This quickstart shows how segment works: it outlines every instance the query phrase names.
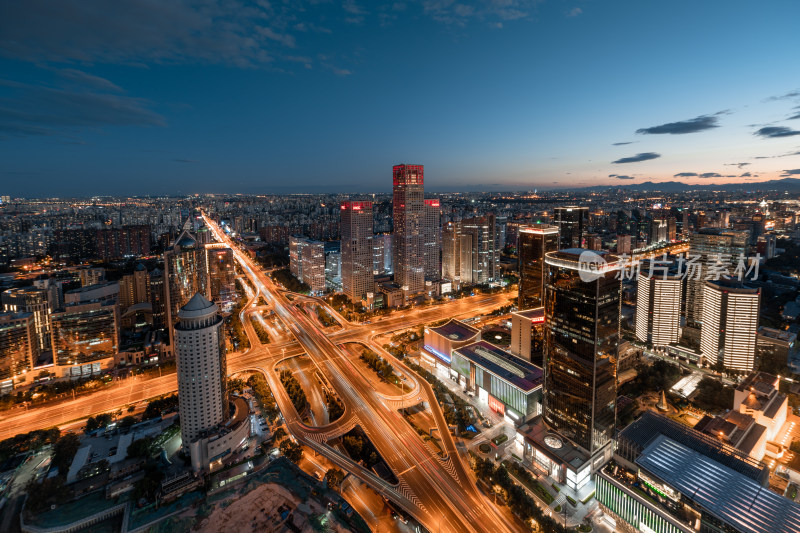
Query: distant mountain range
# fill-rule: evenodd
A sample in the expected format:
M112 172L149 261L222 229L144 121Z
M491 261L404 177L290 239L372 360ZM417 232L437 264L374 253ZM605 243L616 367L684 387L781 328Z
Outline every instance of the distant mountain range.
M677 193L695 190L718 191L777 191L800 192L800 179L793 178L782 179L748 183L714 184L690 185L675 181L659 182L646 182L639 184L625 184L587 187L580 190L591 191L606 191L610 189L616 189L647 192L652 191L656 192Z

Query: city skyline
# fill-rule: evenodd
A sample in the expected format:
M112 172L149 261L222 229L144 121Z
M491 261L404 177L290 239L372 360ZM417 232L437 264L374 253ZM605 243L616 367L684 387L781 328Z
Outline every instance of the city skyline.
M800 175L800 80L790 66L797 39L791 23L800 12L793 2L647 5L629 1L602 6L586 2L399 3L377 6L351 2L272 7L244 4L157 7L145 2L132 2L113 12L94 2L58 6L9 5L2 8L0 21L0 149L5 153L0 168L7 194L17 197L213 193L388 192L386 163L418 162L427 165L431 193L449 190L524 190L679 181L691 184L752 183Z

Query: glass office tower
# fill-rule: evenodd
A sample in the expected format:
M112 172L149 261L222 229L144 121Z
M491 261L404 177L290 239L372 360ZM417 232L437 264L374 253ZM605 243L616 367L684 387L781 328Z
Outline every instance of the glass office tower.
M559 249L559 227L543 224L539 225L523 226L519 228L518 241L519 283L519 294L518 307L520 311L543 306L544 290L545 254Z
M545 373L544 418L547 425L593 456L604 448L612 439L614 430L617 368L617 352L620 336L619 324L620 320L621 285L618 258L608 253L569 249L546 254L545 305ZM590 268L582 259L587 252L600 259L597 268Z

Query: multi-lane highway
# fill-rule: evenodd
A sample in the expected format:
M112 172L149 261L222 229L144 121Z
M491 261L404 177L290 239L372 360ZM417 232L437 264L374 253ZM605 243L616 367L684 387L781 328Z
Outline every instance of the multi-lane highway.
M33 430L62 425L94 414L115 410L146 399L176 391L177 385L175 373L160 376L144 375L117 381L92 394L85 394L74 399L51 402L27 409L20 407L0 413L0 440ZM367 341L372 337L450 317L471 316L486 313L499 306L507 303L508 294L478 295L431 307L423 307L403 312L401 316L392 315L376 320L374 324L350 325L345 329L331 334L330 338L338 344L349 342ZM228 368L230 373L257 366L266 358L279 355L289 357L306 353L296 340L271 343L271 344L244 352L228 354Z
M476 489L472 476L456 451L455 444L430 386L379 346L370 346L412 378L413 384L405 399L379 396L338 346L347 342L370 343L375 336L445 318L485 314L508 301L508 294L480 295L435 306L420 307L378 319L373 324L353 324L334 314L344 327L326 336L303 311L291 303L263 272L222 233L213 221L206 219L207 223L219 241L228 243L253 286L263 295L295 339L261 345L248 321L244 321L253 348L243 353L228 355L228 369L230 373L246 370L261 371L266 375L293 436L372 486L375 490L398 503L431 531L482 531L490 528L505 532L517 529L508 515L501 512ZM0 414L0 439L36 429L58 425L97 413L112 410L176 390L175 374L124 380L95 393L74 399L27 410L17 409ZM308 355L345 404L345 414L333 424L321 427L309 427L300 420L278 379L275 368L281 360L300 354ZM327 445L326 441L351 429L356 423L362 427L399 480L397 485L390 484ZM397 403L415 403L422 400L428 404L437 423L444 450L444 458L435 455L397 411Z
M431 451L399 413L376 394L369 383L337 345L339 339L333 340L322 333L303 311L292 305L263 272L223 234L213 221L207 218L205 222L217 239L230 245L238 262L253 285L265 298L345 404L344 422L340 427L349 427L355 418L400 482L394 487L344 458L324 442L333 434L328 427L312 428L302 423L278 379L274 367L279 359L274 348L262 352L259 366L252 367L265 373L292 435L359 477L384 494L388 495L431 531L484 531L490 527L499 531L512 531L517 528L478 491L458 454L432 390L424 380L416 379L415 394L430 405L440 430L446 453L441 457ZM258 350L252 350L252 357L258 357ZM282 347L280 359L287 355ZM413 376L413 372L406 368L405 372ZM354 326L347 324L345 332Z

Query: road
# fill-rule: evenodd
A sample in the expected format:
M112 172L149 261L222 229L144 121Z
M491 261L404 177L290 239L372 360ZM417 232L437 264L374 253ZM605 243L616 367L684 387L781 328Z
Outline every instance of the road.
M302 423L277 377L275 366L279 361L275 347L262 353L257 369L265 374L291 434L298 440L314 449L391 498L431 531L486 531L490 525L496 531L514 531L520 527L514 524L477 490L455 448L455 444L430 386L405 367L403 372L414 377L419 396L411 401L426 400L439 427L446 454L443 459L433 454L416 432L393 407L389 407L338 346L339 340L333 340L321 332L304 312L291 304L252 260L238 249L213 221L205 217L206 224L218 240L227 244L234 250L234 256L253 285L273 308L344 403L346 412L341 419L350 423L354 416L399 481L395 487L357 466L343 461L341 455L325 443L330 434L326 427L312 428ZM384 356L398 364L402 364L384 352ZM347 324L344 331L352 331L355 327ZM408 316L399 317L408 326ZM281 358L285 355L285 348L281 348ZM254 356L258 357L258 350L252 350ZM254 335L250 326L247 335ZM382 326L388 319L378 321Z
M114 382L91 394L84 394L73 400L63 400L48 403L26 409L19 407L0 413L0 440L38 429L64 425L70 422L100 413L121 409L128 405L178 390L174 372L160 376L136 376ZM402 312L401 316L391 315L377 320L372 324L350 325L346 329L332 333L329 337L338 344L367 341L372 337L450 317L469 317L486 313L499 306L507 303L508 294L478 295L449 302L435 306L424 307ZM302 346L295 340L286 340L243 352L229 353L227 357L229 375L245 369L256 367L267 358L279 355L287 357L305 354Z
M435 455L397 411L398 404L378 395L337 345L348 342L371 343L372 337L445 318L483 314L508 302L509 294L479 295L434 306L421 307L376 319L374 324L355 324L343 321L343 328L327 336L320 331L304 312L293 305L261 270L207 219L206 223L221 241L229 244L252 285L258 289L296 340L260 345L249 320L242 320L253 347L246 352L228 355L228 371L232 374L246 369L265 373L292 435L345 470L357 476L380 494L393 500L431 531L485 531L488 527L500 531L512 531L520 529L507 514L500 511L478 491L467 468L456 451L455 444L430 386L379 346L371 346L397 368L414 379L413 398L398 398L399 404L426 401L439 428L445 453L442 458ZM95 393L54 405L4 412L0 418L0 439L36 429L58 425L83 417L118 408L176 390L175 373L167 375L126 380ZM279 381L275 366L285 358L304 353L308 355L345 404L345 414L333 424L316 428L305 425L299 418ZM360 425L400 481L398 485L389 484L327 445L326 441L351 429L356 423Z

